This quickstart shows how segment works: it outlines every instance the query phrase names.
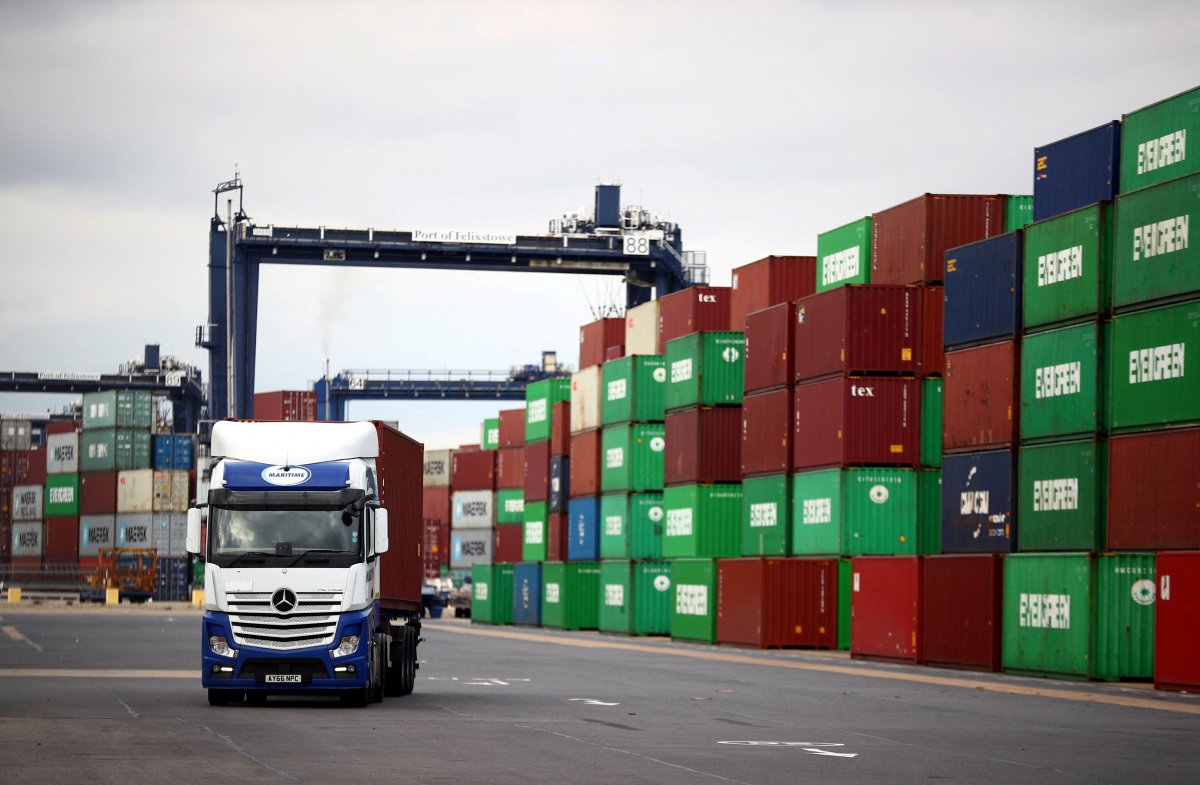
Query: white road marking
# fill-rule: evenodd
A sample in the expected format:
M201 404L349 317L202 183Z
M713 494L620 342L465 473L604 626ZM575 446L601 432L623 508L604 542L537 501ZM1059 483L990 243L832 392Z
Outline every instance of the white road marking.
M136 712L126 703L123 700L117 699L117 702L124 707L129 714L135 719L139 718L139 714Z
M24 641L41 654L44 650L42 647L25 636L15 627L10 625L2 628L5 634L11 639L15 641Z
M857 753L841 753L820 748L833 747L843 747L843 743L815 742L808 742L800 741L796 742L780 741L717 741L718 744L746 746L771 747L797 747L810 754L849 758L858 757Z
M605 702L597 699L579 698L573 698L568 700L571 702L581 702L587 705L610 706L619 706L621 703L609 702Z

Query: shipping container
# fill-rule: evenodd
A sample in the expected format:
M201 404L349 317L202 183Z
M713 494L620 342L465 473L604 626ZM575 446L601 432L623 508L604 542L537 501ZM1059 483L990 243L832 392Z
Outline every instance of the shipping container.
M524 497L527 502L533 501L544 502L548 499L550 488L549 474L550 468L550 442L546 440L526 442L524 449Z
M1121 124L1118 120L1034 149L1034 174L1033 221L1038 222L1058 216L1098 202L1114 200L1119 191Z
M440 450L425 450L423 462L423 486L428 487L441 487L448 488L451 484L453 451L448 449Z
M926 377L921 380L920 389L920 433L919 462L921 466L934 467L942 466L942 456L944 392L944 380L940 377Z
M1189 302L1116 317L1112 322L1110 347L1108 426L1113 431L1148 428L1168 424L1179 424L1200 421L1200 386L1194 376L1187 378L1185 358L1200 356L1200 299Z
M115 547L120 548L157 548L163 546L158 555L164 557L179 555L169 553L171 540L169 520L160 533L155 524L155 516L149 512L139 512L137 513L118 513L115 517Z
M496 500L496 525L513 524L519 524L524 522L524 500L523 491L519 489L498 490Z
M927 194L872 215L871 284L902 284L943 281L944 253L949 249L1004 233L1004 199L999 196L944 195Z
M189 434L161 434L152 436L152 468L170 470L192 470L196 468L196 437Z
M114 471L103 471L99 472L83 472L79 475L80 481L80 491L79 514L84 515L113 514L117 508L117 479L120 472Z
M11 506L9 512L12 521L41 521L45 516L44 511L45 485L19 485L13 487L11 493Z
M79 530L78 517L50 517L45 520L43 532L43 559L44 563L67 564L77 564L78 558L79 539L78 534Z
M514 575L512 625L541 626L542 563L527 563L514 564Z
M450 539L450 530L448 522L424 520L423 525L422 555L423 575L426 580L439 578L449 567Z
M1058 323L1095 319L1108 313L1112 300L1111 283L1114 222L1114 211L1111 203L1101 202L1029 226L1024 233L1023 290L1022 304L1024 329L1030 331Z
M496 488L508 490L524 488L524 473L525 467L524 446L516 447L502 447L496 451Z
M150 429L154 423L152 399L151 393L147 391L123 390L112 390L84 394L82 401L84 430L105 429Z
M1124 115L1121 140L1120 189L1124 193L1200 171L1200 103L1200 86Z
M921 308L921 347L919 351L921 362L921 375L926 376L934 375L938 377L945 374L944 334L944 314L945 308L944 285L926 285L920 289L924 295Z
M597 629L600 600L600 566L594 561L575 562L548 562L543 565L543 583L541 607L541 622L544 627L568 630Z
M115 514L105 515L79 515L79 554L81 558L98 556L100 549L116 547L116 540Z
M874 539L885 539L912 549L910 553L932 552L935 548L927 546L920 550L922 541L933 541L927 531L922 539L920 526L931 528L918 509L918 473L911 470L887 467L828 469L793 474L791 484L792 520L791 553L797 555L828 555L866 553L866 533L874 533Z
M746 396L741 409L740 459L742 476L754 476L790 472L792 464L791 436L793 424L792 410L794 395L792 390L785 388ZM671 452L672 438L668 431L668 456Z
M480 434L481 440L481 448L486 451L498 450L500 441L499 428L499 417L489 418L482 421Z
M600 428L601 422L602 378L600 365L593 365L573 374L571 378L570 419L570 430L572 434Z
M923 605L923 581L922 558L914 556L863 556L852 559L852 636L850 652L852 657L923 662L923 641L921 637L921 613Z
M942 519L941 548L944 553L1005 553L1015 551L1017 544L1015 482L1015 455L1013 449L1005 449L944 456L942 475Z
M258 420L311 422L330 418L318 411L318 404L315 390L306 391L275 391L254 394L252 416ZM85 416L85 428L89 427Z
M14 560L35 558L40 561L43 555L43 533L44 526L42 521L14 521L11 525L11 556Z
M922 290L911 286L848 285L798 300L795 304L795 381L802 382L830 376L875 373L917 374L920 370L920 337Z
M464 569L472 567L476 564L492 563L492 551L494 536L491 529L452 529L450 533L450 568L455 569Z
M9 486L31 484L45 484L47 478L46 469L46 454L42 449L18 451L0 451L0 485Z
M493 531L494 538L493 553L493 562L510 564L519 562L523 560L524 541L524 523L514 525L498 525Z
M628 310L625 319L625 332L624 343L626 355L661 355L663 347L660 337L660 300L651 300Z
M831 230L817 235L817 266L815 278L815 291L822 292L847 284L870 284L872 233L872 218L868 216Z
M527 499L525 504L524 515L524 531L522 555L523 560L530 562L546 561L547 557L548 545L548 512L546 502L531 502Z
M789 498L789 479L786 473L768 476L752 477L744 479L740 535L740 555L745 556L786 556L790 554L791 524Z
M525 438L526 443L549 439L552 434L552 404L568 401L570 396L570 378L551 378L532 383L526 386L526 404L525 413L526 417Z
M934 666L998 671L1001 667L1003 560L998 554L977 555L943 555L929 556L923 560L923 605L921 638L923 642L924 662Z
M155 492L154 471L150 469L128 470L119 472L117 482L117 513L149 513L153 512Z
M449 487L422 487L422 518L448 524L451 520L451 496ZM84 497L85 503L87 498L87 487L85 483L84 489ZM88 475L84 475L85 482Z
M945 266L943 343L945 347L973 345L1015 336L1021 332L1022 320L1021 306L1023 263L1022 259L1023 241L1022 232L1016 231L950 249L945 253Z
M147 430L137 430L125 428L117 429L101 429L85 430L81 433L80 464L82 471L105 471L131 469L143 469L151 467L151 433Z
M1020 230L1033 221L1033 195L1006 195L1005 200L1005 218L1004 233Z
M1107 441L1089 439L1021 447L1019 465L1019 496L1018 519L1021 523L1019 551L1098 551L1106 548L1107 492Z
M32 446L32 423L28 420L5 419L0 421L0 449L7 451L28 451Z
M79 475L75 474L47 475L43 503L45 517L57 517L74 516L79 514Z
M153 500L152 511L156 513L185 513L190 506L190 477L188 471L154 471L153 476Z
M567 513L570 494L569 480L570 476L570 462L568 456L552 455L550 461L549 493L547 499L548 512L553 513Z
M188 557L184 555L175 557L160 557L156 563L157 576L156 587L153 597L154 601L184 601L190 598L188 589L189 571Z
M1156 558L1156 568L1159 590L1156 608L1155 637L1154 683L1156 689L1194 692L1200 689L1200 657L1196 656L1199 635L1196 621L1200 616L1200 552L1159 552Z
M609 347L625 344L625 318L603 318L580 326L579 369L582 371L593 366L597 366L604 362Z
M714 643L716 639L716 625L715 602L717 590L717 559L680 558L671 562L671 591L673 599L670 620L670 634L673 639Z
M604 426L629 422L653 422L662 421L665 413L664 400L667 375L665 361L661 355L632 355L604 364L602 368L602 389L601 418Z
M665 441L665 426L661 423L641 423L635 424L608 426L602 430L602 456L601 485L604 492L621 490L636 491L662 490L663 484Z
M752 313L811 294L815 291L816 267L817 259L810 256L770 256L733 269L730 299L730 320L727 329L736 332L744 332L746 317Z
M498 412L500 444L500 449L523 447L525 443L525 411L523 407L518 409L502 410Z
M551 512L547 514L546 533L546 561L567 561L567 533L568 517L566 513L557 513Z
M747 315L745 322L744 390L746 394L790 386L794 380L795 331L793 326L796 311L794 302L781 304Z
M1016 341L1008 340L987 345L946 352L946 371L943 387L943 450L948 451L1011 445L1018 437L1019 383L1020 356Z
M1200 291L1200 250L1192 251L1188 240L1191 217L1200 219L1200 175L1192 175L1121 196L1117 202L1113 262L1113 306L1116 311L1133 309L1155 300L1176 299Z
M487 529L495 525L496 507L496 492L485 490L455 490L452 494L452 501L451 524L452 529Z
M634 562L622 560L600 562L600 602L598 623L601 631L638 635L662 635L669 634L672 602L671 565L666 562Z
M495 465L497 452L493 450L484 450L468 452L459 450L454 452L452 460L452 475L451 486L455 491L464 490L494 490L496 486L496 476Z
M498 625L512 623L513 608L514 568L512 564L477 564L472 567L472 589L471 622Z
M4 515L0 515L0 566L11 563L12 533L12 521Z
M1021 349L1021 390L1019 419L1021 440L1025 442L1104 432L1106 372L1104 366L1107 323L1090 322L1078 325L1024 336Z
M1196 467L1200 466L1200 427L1111 437L1109 444L1107 547L1114 550L1139 550L1200 549L1200 488Z
M567 560L574 562L595 561L600 558L600 513L601 499L597 496L570 499L567 528Z
M570 428L570 401L562 401L552 405L550 447L552 456L565 456L569 454L571 429Z
M742 407L692 407L670 412L665 419L664 485L697 483L735 483L741 480Z
M602 495L600 505L600 556L605 559L650 559L657 560L662 558L662 540L665 511L662 492L637 493L615 492Z
M423 460L423 445L385 422L373 421L380 450L376 464L378 504L388 511L388 523L391 540L397 543L419 543L423 535L421 508L421 476ZM378 585L384 606L395 601L420 602L422 595L422 561L419 549L396 547L380 558L382 566Z
M593 496L599 494L601 489L601 432L597 429L573 435L571 439L569 466L570 470L569 488L571 497Z
M770 648L806 647L836 649L838 636L838 563L836 559L743 558L718 560L716 639L718 643Z
M667 380L665 391L665 407L667 411L699 405L705 406L738 405L742 402L744 383L744 334L731 332L698 332L668 341L665 353Z
M684 485L665 488L663 495L666 519L663 532L662 553L666 559L684 557L721 558L740 556L740 526L743 489L740 484L720 484L716 485Z
M852 376L797 385L794 392L793 469L798 470L828 466L871 465L918 465L920 449L919 404L919 381L911 378L868 376Z
M653 353L664 354L668 342L692 333L702 331L726 331L730 322L731 287L693 286L659 298L659 350Z
M46 470L48 474L73 474L79 472L79 433L73 430L67 433L47 434L46 439Z

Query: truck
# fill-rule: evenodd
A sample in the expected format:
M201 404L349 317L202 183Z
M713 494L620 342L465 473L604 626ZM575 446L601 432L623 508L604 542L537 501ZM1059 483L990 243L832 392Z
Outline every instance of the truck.
M211 706L265 702L268 695L326 694L338 696L343 704L362 707L387 697L411 694L415 684L422 609L421 494L424 446L383 422L282 422L225 420L214 424L211 433L211 476L206 503L188 509L187 551L203 557L205 586L202 622L202 683Z

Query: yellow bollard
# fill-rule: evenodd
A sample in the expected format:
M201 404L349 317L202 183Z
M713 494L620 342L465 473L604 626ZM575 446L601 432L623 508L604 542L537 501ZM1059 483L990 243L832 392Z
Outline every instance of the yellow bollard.
M192 589L192 603L193 607L204 607L204 589L200 588Z
M115 588L108 588L106 591L105 605L119 605L120 597L120 590Z
M22 591L21 587L9 587L7 593L7 600L9 604L20 604L22 597Z

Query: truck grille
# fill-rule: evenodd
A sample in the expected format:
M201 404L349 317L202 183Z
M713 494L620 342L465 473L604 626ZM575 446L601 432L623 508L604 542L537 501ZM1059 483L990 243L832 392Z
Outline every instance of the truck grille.
M276 650L285 650L332 644L336 633L342 598L341 592L315 592L297 593L298 604L294 611L285 615L275 612L271 605L271 592L231 592L226 595L230 614L230 623L236 644L256 646Z

